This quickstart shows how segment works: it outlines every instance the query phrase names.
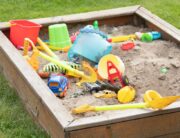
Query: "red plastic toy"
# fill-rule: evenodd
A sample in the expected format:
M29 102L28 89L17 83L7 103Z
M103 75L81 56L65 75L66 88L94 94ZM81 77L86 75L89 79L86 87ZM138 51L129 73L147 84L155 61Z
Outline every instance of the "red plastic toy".
M123 88L125 85L123 82L122 75L120 71L119 72L117 68L111 61L107 61L107 65L108 77L108 81L109 79L111 83L114 84L114 80L118 78ZM113 70L113 74L112 72Z
M134 48L135 46L134 42L127 42L129 43L122 44L121 49L124 50L129 50Z
M79 33L79 31L78 31L74 33L73 33L71 37L70 38L72 43L74 43L74 41L75 41L77 36Z
M34 44L36 44L38 35L39 35L39 31L41 26L42 25L38 24L25 20L13 20L11 21L10 22L11 26L10 29L10 39L13 44L18 48L23 46L24 40L24 38L28 38L32 40Z

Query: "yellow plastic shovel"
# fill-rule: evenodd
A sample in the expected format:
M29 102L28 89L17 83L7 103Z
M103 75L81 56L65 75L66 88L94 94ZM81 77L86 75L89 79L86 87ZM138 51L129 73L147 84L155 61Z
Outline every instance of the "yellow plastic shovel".
M179 99L180 99L180 96L174 96L162 97L157 93L155 91L153 92L147 92L145 93L145 97L148 96L146 97L150 97L152 98L150 98L143 103L126 104L111 105L103 106L92 106L87 104L73 109L72 112L74 114L79 114L91 111L99 111L116 110L130 109L137 108L150 108L158 110L162 109L166 107L174 102ZM151 93L155 93L154 94L156 98L151 97L153 94ZM158 95L160 96L157 96Z
M174 102L179 99L180 99L180 96L171 96L163 97L157 92L153 90L149 90L145 92L144 97L144 101L149 104L147 105L149 108L156 109L162 109Z

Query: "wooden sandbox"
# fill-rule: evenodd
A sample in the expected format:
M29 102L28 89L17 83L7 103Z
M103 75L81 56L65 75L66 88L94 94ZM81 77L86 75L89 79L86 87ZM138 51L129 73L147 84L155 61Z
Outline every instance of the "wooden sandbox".
M47 86L21 55L15 48L8 38L9 34L9 27L7 27L7 23L0 23L0 64L0 71L2 71L9 83L16 89L18 94L21 98L26 108L33 118L37 122L54 138L84 138L88 137L95 138L102 138L111 137L116 138L123 137L121 138L166 137L180 137L180 102L177 102L171 105L165 110L153 112L148 110L134 109L130 112L124 111L120 114L113 114L107 117L102 115L98 116L75 119L67 110L58 98L57 98L52 94ZM129 7L121 8L99 11L71 15L37 19L33 19L32 21L43 25L42 31L46 31L48 25L58 23L66 23L69 27L78 24L86 24L91 23L95 20L98 20L100 25L103 24L118 26L123 25L130 25L146 27L161 32L163 40L169 40L176 43L178 46L180 43L180 31L171 25L154 15L144 8L140 6L133 6Z

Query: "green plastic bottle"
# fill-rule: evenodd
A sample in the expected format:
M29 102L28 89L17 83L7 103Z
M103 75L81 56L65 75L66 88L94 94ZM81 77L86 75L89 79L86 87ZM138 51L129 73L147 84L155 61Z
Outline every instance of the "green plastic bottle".
M59 50L64 49L71 46L71 41L69 35L68 28L67 30L67 25L63 23L64 24L60 24L50 25L48 29L49 29L49 42L51 47L55 47L55 49Z

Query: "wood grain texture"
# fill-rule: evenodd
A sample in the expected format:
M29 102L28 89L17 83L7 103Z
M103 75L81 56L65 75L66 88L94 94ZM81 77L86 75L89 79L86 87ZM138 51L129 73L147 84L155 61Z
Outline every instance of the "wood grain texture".
M163 135L152 137L155 138L180 138L180 132L175 132L177 133L171 133Z
M130 121L126 121L119 123L105 125L97 127L90 128L73 131L69 132L69 138L82 138L80 137L87 138L141 138L154 137L171 136L175 135L178 136L180 132L180 112L175 112L175 113L159 115L156 116L132 120Z
M108 18L123 16L135 14L133 13L140 7L139 5L135 5L135 6L124 7L120 8L106 10L96 11L89 12L76 14L60 16L44 18L34 19L29 20L40 24L44 26L46 26L52 24L65 22L66 23L74 23L90 21L103 19ZM0 30L8 29L9 27L7 22L2 22L4 23L0 23Z
M113 123L123 122L125 121L132 120L136 119L149 117L166 114L169 113L180 112L180 101L178 101L169 106L165 109L160 111L154 111L143 109L134 109L114 111L110 111L104 115L104 114L98 116L92 117L81 118L76 120L72 121L65 130L68 131L76 130L79 129L83 129L89 127L94 127L100 125L107 125Z

